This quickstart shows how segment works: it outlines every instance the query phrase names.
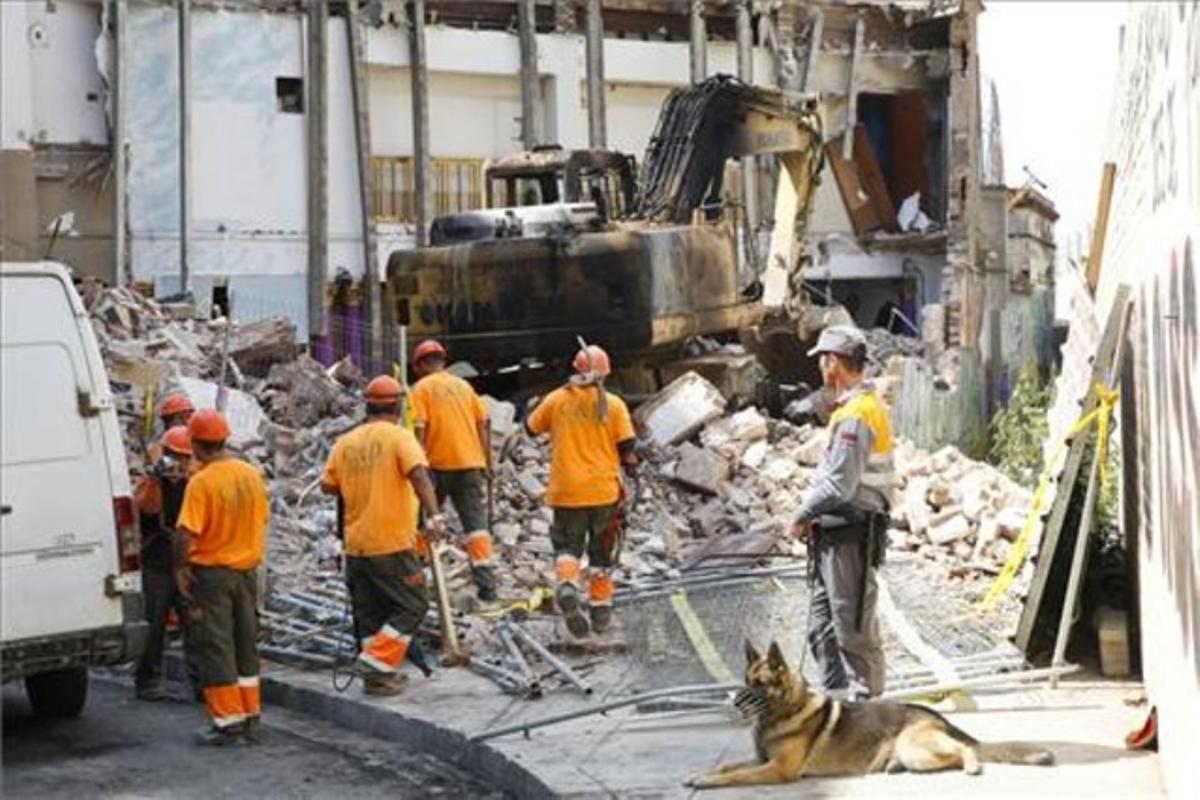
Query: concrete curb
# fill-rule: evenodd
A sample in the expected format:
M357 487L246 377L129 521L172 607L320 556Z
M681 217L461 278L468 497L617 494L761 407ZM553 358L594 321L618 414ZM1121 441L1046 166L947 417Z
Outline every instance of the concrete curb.
M394 708L386 708L358 701L348 696L337 696L292 684L267 676L262 677L262 688L264 700L292 711L316 717L352 731L392 741L452 763L507 793L520 798L555 798L560 797L545 782L523 765L486 744L470 742L464 733L400 713Z
M507 793L520 798L557 798L561 795L526 767L492 747L482 743L470 743L465 733L400 713L394 709L361 702L349 695L333 695L263 675L261 681L264 702L298 713L315 717L351 731L395 742L451 763ZM169 651L164 659L164 676L177 681L187 682L182 656Z

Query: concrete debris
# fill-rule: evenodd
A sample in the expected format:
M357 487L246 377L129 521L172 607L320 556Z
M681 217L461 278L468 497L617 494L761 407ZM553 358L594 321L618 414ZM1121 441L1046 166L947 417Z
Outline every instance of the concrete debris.
M267 417L255 397L245 392L235 389L226 389L224 412L229 423L231 432L230 443L234 448L243 448L262 441L261 429ZM217 407L218 384L185 376L179 378L179 386L189 398L195 408L213 408Z
M634 417L644 430L646 438L658 445L675 445L690 437L706 424L720 416L726 408L726 399L714 385L695 372L687 372L669 384L652 399L637 409Z
M686 441L679 449L679 460L674 471L675 480L691 488L713 495L717 494L729 475L730 465L726 459L708 447L698 447Z
M663 365L660 370L664 381L670 382L689 372L694 372L713 384L728 402L735 405L753 400L757 383L766 376L766 372L755 357L746 353L740 345L725 345L716 351Z
M709 424L701 431L700 440L705 447L729 451L735 457L740 456L741 451L752 443L767 438L768 434L767 420L755 407L749 407L726 417L721 418Z
M627 481L626 534L618 582L678 579L689 564L710 564L733 553L743 565L793 548L787 537L791 519L825 452L828 437L821 428L770 418L751 406L726 415L727 400L713 383L695 372L686 372L635 411L642 439L637 480ZM227 406L238 449L264 471L272 501L266 601L274 653L309 653L312 664L327 663L353 646L334 624L345 620L335 503L312 487L335 439L361 421L361 374L349 361L327 368L305 355L285 356L282 325L261 323L245 334L235 322L230 347L243 377L241 387L227 391ZM921 553L973 588L996 573L1020 531L1032 497L997 471L950 448L930 454L901 439L896 449L897 481L891 545ZM158 435L155 405L167 392L185 390L199 406L215 402L224 323L198 319L174 306L168 314L154 302L124 289L99 291L91 306L133 468L143 470L145 446ZM487 397L492 420L495 512L490 525L496 540L498 593L506 600L524 599L553 582L552 511L544 503L549 461L547 443L523 436L513 404ZM445 566L455 604L468 613L475 608L469 564L459 545L446 548ZM477 625L464 632L468 646L496 654L498 645ZM431 614L426 629L436 632L436 615ZM451 529L462 530L451 513Z

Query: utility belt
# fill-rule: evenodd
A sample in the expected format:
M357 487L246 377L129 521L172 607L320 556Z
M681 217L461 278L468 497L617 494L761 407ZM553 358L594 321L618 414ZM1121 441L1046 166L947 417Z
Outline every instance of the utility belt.
M848 508L843 514L823 514L814 521L815 537L810 541L809 568L811 582L815 574L817 553L822 546L844 543L854 543L860 548L865 567L862 571L861 581L857 588L855 620L855 631L862 631L867 589L871 568L878 568L883 564L887 545L886 535L890 516L887 512L869 512Z
M814 522L816 545L855 541L866 550L864 562L877 569L884 563L887 546L886 536L891 516L886 512L871 512L854 509L848 509L838 514L822 514Z

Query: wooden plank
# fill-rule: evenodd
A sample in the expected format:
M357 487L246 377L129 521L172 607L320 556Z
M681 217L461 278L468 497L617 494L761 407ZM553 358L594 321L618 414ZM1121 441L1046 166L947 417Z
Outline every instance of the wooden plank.
M1066 527L1067 515L1091 434L1090 431L1071 440L1062 471L1057 477L1054 497L1041 536L1035 561L1035 571L1028 593L1025 598L1014 641L1017 647L1031 659L1047 646L1043 621L1050 620L1050 645L1053 640L1053 623L1061 609L1065 587L1078 530ZM1096 407L1097 399L1092 387L1097 382L1106 381L1118 349L1118 339L1121 322L1131 289L1123 283L1118 289L1092 366L1091 378L1086 389L1086 398L1081 401L1082 414L1090 413Z
M875 208L876 216L886 230L893 231L897 229L896 212L886 182L875 154L873 146L864 126L860 124L855 129L854 150L853 154L860 178L868 193Z
M1115 162L1106 162L1103 169L1096 216L1094 223L1086 270L1086 278L1090 292L1094 296L1098 287L1102 258L1115 179Z
M896 224L895 213L883 176L865 128L861 124L855 127L854 138L853 160L846 160L837 139L826 144L826 154L856 234L861 236L879 229L894 230Z

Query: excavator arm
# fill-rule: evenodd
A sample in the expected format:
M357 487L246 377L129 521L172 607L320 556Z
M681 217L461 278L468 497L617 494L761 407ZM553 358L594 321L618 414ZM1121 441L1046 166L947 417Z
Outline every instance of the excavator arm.
M673 90L664 103L642 165L639 194L634 216L651 221L685 224L693 220L696 210L719 203L726 159L752 155L776 155L784 178L779 182L770 250L764 263L756 265L764 280L764 304L793 306L803 300L799 285L804 239L818 177L823 166L822 127L814 98L786 94L778 90L751 86L727 75L718 75L690 87Z

